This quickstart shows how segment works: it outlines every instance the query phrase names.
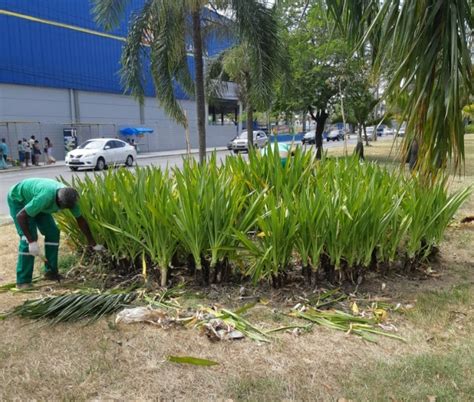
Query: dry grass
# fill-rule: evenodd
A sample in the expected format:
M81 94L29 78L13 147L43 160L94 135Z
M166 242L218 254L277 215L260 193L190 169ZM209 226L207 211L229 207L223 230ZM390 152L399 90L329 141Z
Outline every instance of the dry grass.
M390 391L394 399L425 399L431 389L437 392L423 375L450 375L442 370L443 355L450 363L445 370L451 370L453 359L467 352L458 345L473 343L474 224L451 227L448 231L439 263L432 265L439 275L422 280L414 278L376 277L362 291L416 306L410 313L392 317L401 334L409 340L406 344L382 338L378 344L369 344L356 337L316 327L312 332L304 335L278 334L272 343L263 345L247 340L230 343L211 343L196 330L160 329L142 324L114 326L112 317L86 327L79 324L50 327L17 319L0 320L0 399L55 399L70 400L101 399L226 400L334 400L340 397L349 397L359 400L371 400L385 397L382 387L404 381L411 368L416 368L420 375L406 394L401 386ZM0 232L0 285L14 281L17 239L13 226L6 226ZM453 373L459 391L446 380L444 399L463 399L472 385L472 359L463 359L462 370ZM284 309L288 306L270 304L251 311L251 321L266 327L275 327L280 319L272 312L272 308ZM168 355L189 355L218 361L220 365L209 368L179 365L165 361ZM453 179L452 188L474 183L474 135L467 139L468 159L466 176ZM8 310L26 298L49 292L47 285L38 293L0 293L0 310ZM391 144L378 142L365 150L368 159L376 158L382 160L388 154ZM474 196L460 210L459 216L474 215ZM395 373L385 382L377 373ZM198 303L207 304L207 299L199 299Z

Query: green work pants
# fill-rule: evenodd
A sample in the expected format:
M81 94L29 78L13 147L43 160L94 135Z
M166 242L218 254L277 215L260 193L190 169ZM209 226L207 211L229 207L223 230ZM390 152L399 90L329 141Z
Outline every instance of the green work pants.
M48 263L44 268L45 272L57 272L58 268L58 253L60 234L59 230L51 214L41 213L34 217L28 217L29 231L34 240L38 240L37 228L45 237L45 255ZM18 233L20 237L19 248L19 253L16 272L17 272L17 284L31 283L32 279L34 263L34 256L29 254L29 249L28 242L17 220L17 214L24 207L8 198L8 203L11 215L14 221Z

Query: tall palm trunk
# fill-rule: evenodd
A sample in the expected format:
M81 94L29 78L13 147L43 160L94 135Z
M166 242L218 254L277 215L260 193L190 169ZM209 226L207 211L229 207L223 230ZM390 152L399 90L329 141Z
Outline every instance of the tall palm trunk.
M245 74L246 82L246 98L247 96L246 102L247 124L247 129L248 147L249 151L254 146L253 135L253 107L252 102L250 98L251 90L251 80L250 75L247 71Z
M202 165L206 158L206 137L205 106L204 73L203 52L201 28L200 10L196 9L192 13L193 31L192 36L193 40L194 54L195 84L195 94L196 104L197 120L199 144L199 160Z
M254 144L253 131L253 109L251 104L250 101L247 105L247 129L248 143L248 147L249 149L253 148Z

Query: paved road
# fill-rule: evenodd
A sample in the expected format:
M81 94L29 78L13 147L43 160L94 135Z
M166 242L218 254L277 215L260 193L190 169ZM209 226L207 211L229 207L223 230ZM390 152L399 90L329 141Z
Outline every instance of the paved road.
M8 172L4 172L0 173L0 216L9 214L6 198L9 190L13 185L24 179L32 177L45 178L49 178L54 179L61 176L67 180L69 180L74 176L84 177L87 174L101 174L89 171L87 172L82 171L78 172L71 172L68 168L62 165L51 167L38 169L38 168L19 170ZM171 156L161 156L139 159L137 163L141 166L153 165L163 167L170 166L182 166L182 155L173 155ZM324 148L342 147L344 142L324 142ZM223 158L233 154L228 151L217 151L218 157ZM353 146L356 142L356 139L349 139L348 144ZM197 159L197 154L192 155Z
M59 166L44 168L25 169L20 171L4 172L0 173L0 215L6 215L9 213L6 199L9 189L15 184L24 179L32 177L43 178L49 178L54 179L60 176L69 181L73 176L84 177L85 175L100 174L99 172L87 171L72 172L65 166ZM164 167L169 166L182 166L182 155L174 155L172 156L147 158L138 160L139 166L143 166L152 165ZM220 157L224 157L230 153L227 151L220 151L216 153ZM192 156L197 158L197 154Z

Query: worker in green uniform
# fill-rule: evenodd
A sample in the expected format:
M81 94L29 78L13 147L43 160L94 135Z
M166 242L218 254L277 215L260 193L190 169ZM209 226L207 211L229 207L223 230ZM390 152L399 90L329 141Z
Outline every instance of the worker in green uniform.
M91 248L97 252L104 248L96 244L90 230L88 223L82 216L78 205L79 195L76 190L57 181L49 179L31 178L22 181L11 188L7 198L10 211L20 238L17 268L17 288L21 289L31 287L34 262L34 258L41 255L37 242L38 238L37 229L45 236L45 279L60 281L61 277L58 272L58 252L60 233L51 214L63 209L70 209L76 220L79 227L86 237Z

